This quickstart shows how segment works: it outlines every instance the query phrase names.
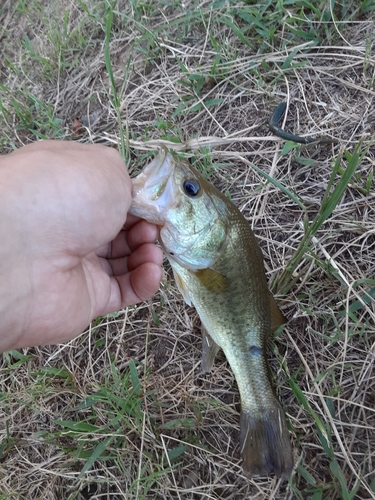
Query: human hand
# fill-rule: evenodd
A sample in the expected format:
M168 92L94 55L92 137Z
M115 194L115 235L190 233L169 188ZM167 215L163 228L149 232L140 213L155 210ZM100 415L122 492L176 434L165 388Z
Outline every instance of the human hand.
M21 347L64 342L81 333L94 318L149 298L157 291L161 277L162 252L155 244L158 232L156 226L127 214L131 201L131 183L124 162L114 149L98 145L88 145L59 141L43 141L26 146L0 159L0 352Z

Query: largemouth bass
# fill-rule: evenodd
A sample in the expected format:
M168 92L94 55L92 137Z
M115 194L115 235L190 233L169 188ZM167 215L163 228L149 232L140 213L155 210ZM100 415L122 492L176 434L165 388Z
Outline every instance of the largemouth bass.
M160 242L171 264L178 287L187 303L195 306L202 322L203 344L202 368L205 372L210 369L218 349L222 348L236 378L241 398L240 433L240 445L244 471L249 475L265 475L271 473L288 480L293 467L293 455L284 413L271 385L265 352L267 337L285 320L268 289L261 251L247 221L231 201L206 180L186 160L174 158L165 147L157 156L133 181L133 200L130 212L160 226Z

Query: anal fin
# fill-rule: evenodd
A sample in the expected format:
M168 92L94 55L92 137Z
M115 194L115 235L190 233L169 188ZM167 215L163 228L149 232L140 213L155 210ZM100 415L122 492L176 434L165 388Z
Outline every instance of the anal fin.
M201 373L203 374L211 371L216 355L220 349L220 346L212 339L204 325L202 324L201 328L202 334L202 352Z

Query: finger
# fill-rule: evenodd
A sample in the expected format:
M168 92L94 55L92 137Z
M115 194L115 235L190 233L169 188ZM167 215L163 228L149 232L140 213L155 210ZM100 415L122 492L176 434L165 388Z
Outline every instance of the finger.
M108 247L103 247L98 251L98 255L112 259L120 258L126 256L143 244L153 243L157 240L158 234L158 227L143 220L138 219L135 225L132 226L131 229L121 231L112 242L108 252Z
M108 262L110 270L109 274L112 276L119 276L133 270L147 262L154 263L160 266L162 265L163 257L162 249L151 243L146 243L139 247L127 257L123 257L115 259L109 259Z
M157 240L159 233L159 227L142 219L128 231L127 239L127 243L130 249L134 250L143 244L148 243L153 243Z
M127 264L128 270L131 272L145 263L149 262L157 265L160 267L162 266L163 258L163 253L161 248L157 246L153 243L146 243L137 248L133 253L129 256Z
M138 217L134 215L128 213L127 216L124 226L125 229L129 229L135 224L141 220L140 217Z
M129 305L151 298L158 290L162 276L162 268L157 264L148 262L136 268L124 277L125 284L128 276L131 285L130 289L123 286L121 277L118 278L118 282L120 286L122 293L123 307ZM137 302L133 302L133 298L129 294L132 289L134 297L138 297Z
M116 277L111 278L111 285L110 298L104 311L101 311L101 314L107 314L125 307L139 303L150 298L157 292L162 276L162 270L160 266L154 263L147 262L141 265L129 273Z

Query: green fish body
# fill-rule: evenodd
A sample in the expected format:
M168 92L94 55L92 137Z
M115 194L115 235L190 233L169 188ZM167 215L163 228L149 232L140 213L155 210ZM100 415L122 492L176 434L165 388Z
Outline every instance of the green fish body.
M268 289L261 250L246 220L232 202L206 180L186 161L173 156L164 148L155 159L133 181L133 202L130 212L160 226L160 241L173 269L177 284L186 302L195 306L202 323L203 345L202 371L209 371L218 348L222 348L235 376L241 397L240 442L244 470L249 476L273 473L285 479L289 478L293 467L293 455L284 413L273 391L266 359L266 343L270 333L285 321Z

